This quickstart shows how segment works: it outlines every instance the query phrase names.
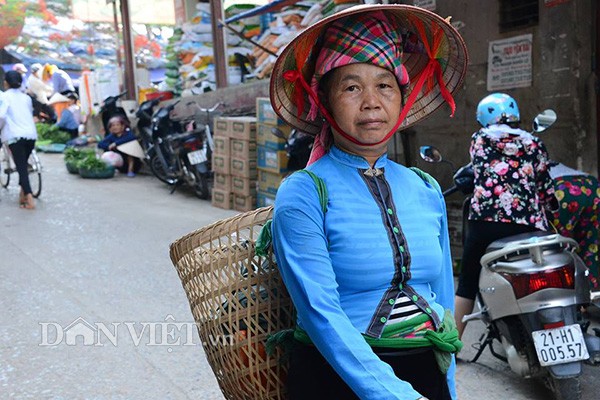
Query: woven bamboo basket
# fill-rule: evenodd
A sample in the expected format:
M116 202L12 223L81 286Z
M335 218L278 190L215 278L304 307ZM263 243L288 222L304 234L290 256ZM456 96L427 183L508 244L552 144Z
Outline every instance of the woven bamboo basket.
M280 349L268 357L265 351L265 341L270 334L293 327L294 318L293 306L277 269L270 250L267 257L255 256L255 242L263 225L272 215L272 207L265 207L216 222L180 238L170 245L170 257L177 270L190 305L208 361L226 398L233 400L259 399L264 400L285 399L284 386L288 366L280 361L282 355Z

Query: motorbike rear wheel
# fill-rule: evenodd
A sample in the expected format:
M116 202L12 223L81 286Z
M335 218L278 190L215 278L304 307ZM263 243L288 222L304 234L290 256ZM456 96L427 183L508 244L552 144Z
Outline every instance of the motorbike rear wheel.
M209 173L202 173L196 170L194 171L195 179L195 183L193 189L197 197L204 200L208 199L210 195L209 184Z
M558 379L554 377L550 377L546 378L546 384L552 391L554 395L556 400L581 400L582 396L580 377L580 376L563 379Z
M171 185L175 183L175 180L169 177L166 170L165 170L161 161L158 155L154 152L148 155L150 157L149 161L149 165L152 172L158 179L164 183Z

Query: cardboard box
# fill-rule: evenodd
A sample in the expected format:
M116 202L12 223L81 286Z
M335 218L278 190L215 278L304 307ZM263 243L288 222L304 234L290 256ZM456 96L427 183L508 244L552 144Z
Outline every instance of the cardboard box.
M264 98L260 97L256 99L257 121L259 123L274 125L274 126L281 125L285 125L285 122L278 117L274 110L272 106L269 98Z
M232 176L228 174L216 173L214 175L214 187L219 189L222 190L228 191L232 191L231 182L232 182L231 178Z
M237 211L243 212L248 211L255 209L256 205L256 196L241 196L234 193L233 208Z
M285 150L286 140L279 138L272 133L272 129L279 129L287 138L291 132L292 128L290 126L286 125L277 126L263 123L259 123L257 126L257 145L270 148L277 150Z
M258 168L258 190L264 193L275 195L285 175L264 170Z
M217 188L213 188L212 195L212 199L211 204L216 207L224 209L233 209L233 195L230 191L222 190Z
M230 157L225 155L217 154L213 154L212 157L212 170L215 172L223 174L230 174Z
M214 149L214 154L218 154L226 156L230 156L230 144L231 140L229 137L223 136L215 136L213 137Z
M257 166L262 169L275 173L279 174L287 171L288 158L287 154L285 150L277 150L269 148L262 146L258 146L258 155Z
M231 175L231 190L234 194L242 196L255 196L257 189L257 183L256 179L247 178Z
M256 141L256 117L247 116L245 117L229 117L228 121L228 125L229 137L234 138L252 141Z
M275 201L275 196L267 193L264 193L258 190L256 198L257 203L257 207L264 207L274 205Z
M213 132L213 136L220 136L229 137L229 126L228 117L216 117L214 120Z
M257 145L255 141L251 141L239 139L232 138L230 142L230 154L232 158L251 160L257 160L256 148L257 150Z
M236 176L240 177L256 179L257 175L257 163L255 159L251 160L235 158L232 157L230 164L230 174Z

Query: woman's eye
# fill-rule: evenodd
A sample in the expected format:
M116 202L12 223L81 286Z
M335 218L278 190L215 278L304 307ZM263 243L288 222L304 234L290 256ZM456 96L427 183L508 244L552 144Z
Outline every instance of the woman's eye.
M353 92L357 90L358 90L358 86L356 85L351 85L349 86L344 90L349 92Z

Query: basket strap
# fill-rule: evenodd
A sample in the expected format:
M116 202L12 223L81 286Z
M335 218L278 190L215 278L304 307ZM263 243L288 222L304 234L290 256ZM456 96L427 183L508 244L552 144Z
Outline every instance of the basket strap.
M268 250L272 242L272 237L271 228L272 220L268 219L261 229L255 244L255 251L256 255L264 257L268 256ZM322 179L312 172L304 169L295 172L302 172L307 174L311 177L315 184L319 198L319 201L324 214L327 212L328 193L325 183Z
M422 180L428 183L438 190L437 191L441 193L441 188L438 182L429 174L416 167L408 167L420 177L421 177Z
M327 188L324 181L321 178L311 171L303 169L296 172L302 172L308 174L313 180L316 186L317 191L321 207L324 214L327 212L328 194Z

